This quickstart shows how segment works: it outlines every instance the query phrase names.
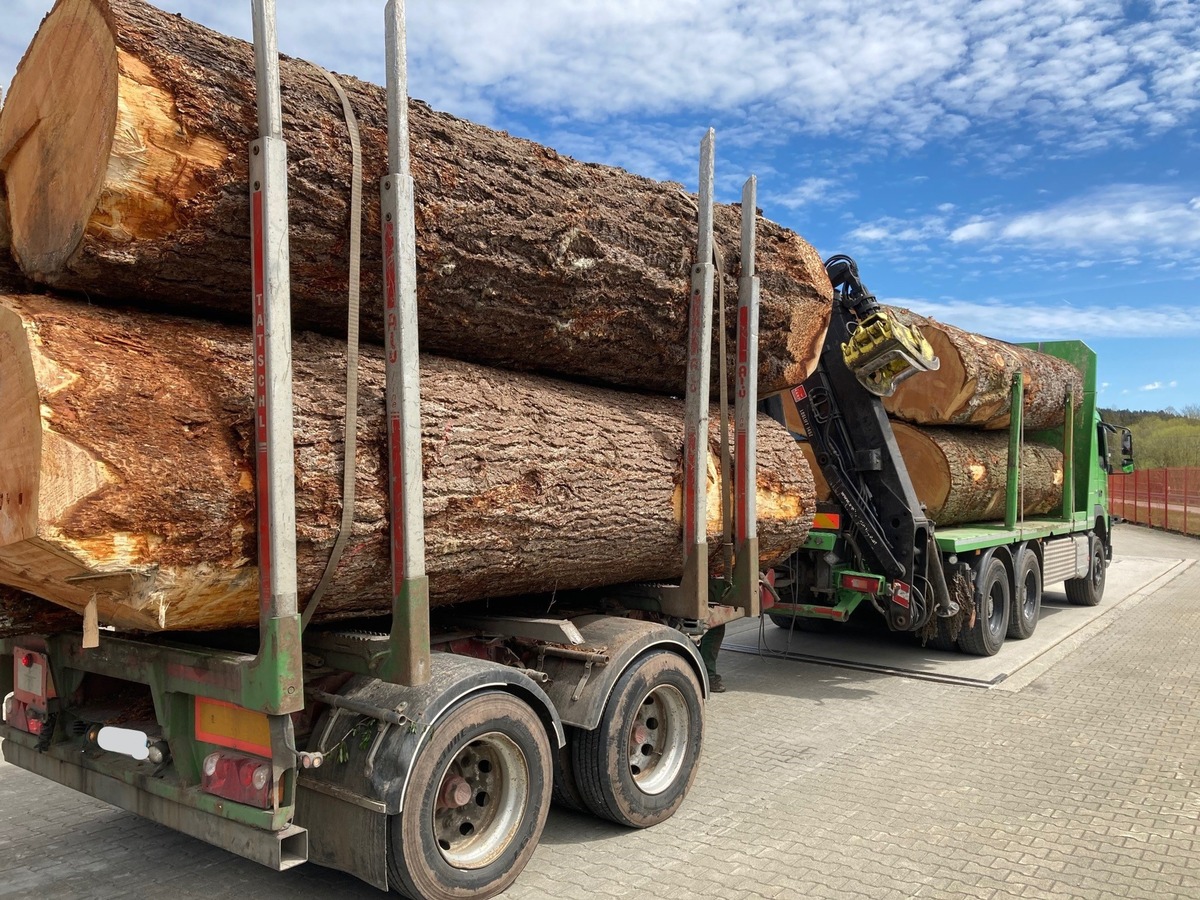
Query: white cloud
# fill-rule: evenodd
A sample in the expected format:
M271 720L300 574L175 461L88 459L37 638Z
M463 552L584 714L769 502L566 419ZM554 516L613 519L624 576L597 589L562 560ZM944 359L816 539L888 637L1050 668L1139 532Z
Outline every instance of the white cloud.
M888 297L888 304L904 307L970 331L1014 341L1069 339L1087 339L1097 337L1200 337L1200 307L1161 305L1146 308L1130 306L1077 306L1064 303L1022 302L995 299L985 301L906 299Z
M1142 391L1153 391L1161 389L1163 385L1161 381L1155 381L1144 385L1138 389Z
M1177 387L1179 385L1178 384L1177 380L1172 380L1168 383L1168 387L1173 388Z
M846 197L846 192L840 188L835 180L821 177L812 177L804 180L782 193L772 195L769 199L772 205L794 210L817 204L828 205Z
M889 218L852 230L847 239L868 243L926 242L930 237L943 237L955 245L977 245L987 248L1010 246L1026 248L1035 254L1071 250L1080 256L1066 263L1074 267L1091 267L1097 258L1126 257L1132 262L1143 256L1156 255L1192 260L1200 249L1200 205L1184 190L1158 185L1122 184L1107 186L1039 209L1022 212L973 215L957 225L945 215L920 215L909 220Z
M1119 0L891 2L887 0L760 0L752 5L741 0L413 0L408 4L412 92L440 107L488 121L528 112L593 122L621 121L631 116L701 115L754 122L760 136L791 128L819 134L842 134L852 123L868 123L873 138L908 146L962 134L982 125L1023 123L1057 152L1118 144L1181 126L1200 108L1194 85L1200 81L1200 7L1185 0L1163 0L1128 8ZM376 0L290 0L280 5L280 49L376 81L382 76L382 4ZM7 0L0 44L0 79L6 78L51 0ZM249 35L249 4L188 0L157 0L161 5L231 34ZM1014 159L1030 152L1029 144L1011 144Z

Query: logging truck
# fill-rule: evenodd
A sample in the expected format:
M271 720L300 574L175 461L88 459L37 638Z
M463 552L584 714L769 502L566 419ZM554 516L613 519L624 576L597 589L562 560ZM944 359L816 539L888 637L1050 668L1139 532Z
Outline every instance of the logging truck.
M650 827L675 813L693 782L700 753L708 678L696 644L709 627L760 610L755 481L758 279L754 276L756 207L753 178L744 189L734 430L738 453L728 492L733 504L723 575L710 581L706 468L714 291L712 134L702 144L697 264L692 269L682 487L683 576L678 584L624 586L628 572L615 564L607 584L583 594L506 602L501 616L486 605L430 608L425 549L418 368L413 178L409 167L403 1L387 7L389 166L379 185L383 273L391 617L330 626L313 617L320 589L303 603L297 598L291 317L288 256L287 153L283 140L273 1L255 0L254 21L259 136L249 151L253 350L254 451L256 460L258 628L167 632L148 636L111 629L95 598L130 591L145 571L71 573L66 556L50 557L20 529L32 497L4 495L1 522L10 579L38 571L42 590L53 577L83 594L83 632L20 635L0 640L3 758L18 766L278 870L312 860L413 898L490 897L508 887L532 856L552 799L631 827ZM35 370L6 349L4 381L31 385ZM0 322L4 348L23 345L25 328L10 310ZM39 466L37 453L19 465L5 460L4 477L28 476Z
M772 415L790 428L828 484L805 544L780 570L765 612L778 627L813 631L836 627L856 616L883 619L890 631L915 633L935 647L988 656L998 652L1006 638L1028 639L1038 624L1044 586L1064 581L1067 599L1074 605L1095 606L1102 598L1112 545L1107 498L1108 473L1133 471L1131 432L1101 421L1096 402L1096 354L1080 341L1040 342L1002 351L1015 357L1005 403L995 404L980 421L1006 423L1007 434L946 429L926 442L941 452L939 459L916 443L922 433L888 416L910 404L894 402L902 386L913 390L942 366L929 341L911 321L878 304L862 283L854 259L835 255L825 264L837 294L818 369L802 385L763 400ZM1058 365L1066 362L1067 389L1059 396L1041 396L1035 419L1027 430L1026 367ZM967 521L935 528L933 504L940 520L956 522L943 498L957 490L967 494L986 480L989 461L1004 474L998 486L958 518ZM1032 449L1039 448L1055 462L1041 466L1041 490L1027 489L1025 473L1045 460ZM998 441L1008 447L989 458L985 448ZM914 407L926 412L938 405L925 399ZM939 490L926 487L941 474ZM1004 521L989 521L999 509Z

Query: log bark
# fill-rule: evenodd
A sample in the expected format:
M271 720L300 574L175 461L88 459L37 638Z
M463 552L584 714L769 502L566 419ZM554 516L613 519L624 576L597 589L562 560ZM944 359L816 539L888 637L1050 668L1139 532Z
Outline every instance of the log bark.
M918 497L935 523L942 526L1004 519L1007 476L1008 435L999 433L959 429L918 427L893 421L895 437ZM1062 453L1053 447L1025 441L1021 456L1021 479L1024 514L1030 517L1056 512L1061 505L1063 474Z
M65 608L4 585L0 585L0 638L34 634L48 635L79 629L83 626L80 615Z
M1082 373L1068 362L1049 355L970 332L901 309L893 308L903 321L917 325L932 345L941 363L938 371L921 373L901 383L893 396L883 401L890 415L918 425L955 425L992 430L1008 428L1011 418L1011 386L1014 373L1021 369L1024 377L1024 428L1030 431L1051 428L1063 424L1065 397L1069 391L1082 398Z
M58 0L21 62L0 121L0 165L12 206L15 256L29 277L53 287L142 303L153 310L184 309L245 320L249 310L247 146L256 136L251 46L134 0ZM695 238L696 203L677 183L658 183L614 168L578 162L543 146L461 120L414 101L410 106L417 217L421 340L424 351L510 368L536 370L655 392L683 393L686 350L686 299ZM349 226L350 150L340 103L316 66L289 58L282 63L284 137L289 141L292 287L297 327L343 334ZM814 248L793 232L760 218L757 266L762 285L760 385L763 392L785 389L812 373L825 331L833 294ZM343 77L362 135L367 196L385 171L385 103L382 88ZM364 333L379 341L382 327L378 205L368 199L363 258ZM720 205L715 227L731 273L739 268L737 210Z
M201 629L252 624L257 618L250 330L215 323L90 307L41 296L0 299L0 581L78 611L96 594L101 621L133 629ZM682 569L679 480L683 403L673 399L601 389L432 357L422 357L422 417L428 569L433 604L678 576ZM345 346L336 340L302 332L294 341L297 522L300 596L307 599L325 567L341 514ZM329 618L389 612L382 351L367 346L361 368L354 531L319 616ZM761 417L757 484L763 564L783 558L803 540L812 517L812 478L786 430ZM710 455L709 523L714 539L719 525L715 457Z

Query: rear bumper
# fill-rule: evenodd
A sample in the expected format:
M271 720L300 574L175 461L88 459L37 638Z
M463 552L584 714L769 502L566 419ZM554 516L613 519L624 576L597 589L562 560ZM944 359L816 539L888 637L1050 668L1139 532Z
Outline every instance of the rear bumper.
M216 815L142 789L119 778L86 766L56 753L54 748L42 753L35 749L36 738L0 724L3 758L14 765L75 790L276 870L284 870L306 862L308 858L308 835L305 829L292 824L277 832L266 831Z

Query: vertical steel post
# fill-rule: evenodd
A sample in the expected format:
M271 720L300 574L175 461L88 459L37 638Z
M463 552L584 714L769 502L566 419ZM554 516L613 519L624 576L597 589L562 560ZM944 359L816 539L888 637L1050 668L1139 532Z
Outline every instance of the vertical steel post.
M1188 481L1189 467L1184 467L1183 472L1183 534L1189 534L1188 527L1188 518L1190 499Z
M259 138L250 145L250 167L255 406L255 443L260 593L260 651L254 667L259 683L254 697L245 699L276 713L302 706L302 680L297 602L292 375L287 188L287 149L283 140L274 0L252 0Z
M713 260L713 225L714 131L710 128L701 142L700 155L697 259L691 273L691 281L684 442L684 473L682 491L682 518L684 569L680 590L664 595L662 608L665 613L689 619L704 619L707 615L708 548L707 543L707 463L710 390L713 298L715 275Z
M1075 417L1075 393L1068 393L1064 402L1063 466L1062 507L1062 518L1066 521L1071 521L1075 511L1075 432L1076 428Z
M1010 430L1007 466L1005 527L1010 530L1015 528L1022 505L1019 501L1020 479L1020 452L1023 424L1023 373L1019 370L1013 375L1010 399Z
M414 186L410 168L405 13L404 0L389 0L385 10L389 171L380 182L385 301L386 406L390 484L390 531L393 614L389 650L378 667L378 676L394 683L414 685L426 684L430 677L429 593L426 573L420 423L420 398L417 321Z
M743 609L748 616L759 616L761 603L756 500L756 440L760 281L755 273L756 235L756 178L752 175L744 184L741 202L741 275L738 288L738 315L735 396L735 502L734 535L736 553L733 577L734 605Z

